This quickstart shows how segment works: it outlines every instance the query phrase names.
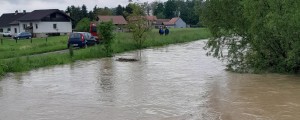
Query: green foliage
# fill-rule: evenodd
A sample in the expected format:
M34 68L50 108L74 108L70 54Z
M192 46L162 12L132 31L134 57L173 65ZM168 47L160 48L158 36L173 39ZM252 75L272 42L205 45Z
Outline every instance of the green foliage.
M77 30L75 31L84 32L89 32L90 22L91 22L89 18L84 18L80 20L77 24L75 29Z
M54 37L48 37L46 42L46 38L33 38L32 40L32 44L29 39L19 40L17 44L14 40L6 38L3 41L3 45L1 45L0 50L0 59L6 59L23 56L30 55L38 54L48 52L62 50L67 48L67 36L56 36Z
M112 21L108 22L101 22L98 26L98 30L100 33L98 34L101 34L104 47L104 49L106 52L106 56L112 56L112 53L113 51L111 47L112 42L114 38L114 26L112 22Z
M70 14L70 16L73 20L72 23L72 27L75 28L76 24L83 18L85 18L81 15L83 15L81 11L81 8L79 7L75 7L73 4L72 6L68 6L66 10L66 13Z
M164 4L162 3L157 3L156 5L155 3L153 14L156 15L163 14L164 10Z
M116 15L123 15L124 8L120 5L118 5L118 7L116 9Z
M94 11L96 15L96 16L101 15L112 15L113 13L113 11L107 7L103 7L105 8L97 8L96 11Z
M127 18L129 18L128 21L129 22L128 27L132 34L134 42L135 40L136 47L140 49L141 48L143 44L146 39L145 33L147 33L150 29L152 27L147 25L147 20L144 14L142 7L136 4L135 3L133 7L132 5L133 13Z
M165 3L165 7L164 14L166 18L170 19L174 17L176 17L177 13L176 15L177 10L178 12L176 2L175 0L169 0Z
M86 5L83 4L81 8L81 17L86 18L84 17L88 17L88 13Z
M283 73L288 72L300 72L300 66L299 55L300 51L299 47L300 45L299 41L300 37L298 33L300 29L300 9L297 7L300 5L300 1L290 0L265 0L261 1L245 0L211 0L206 2L206 6L203 10L203 16L205 25L211 30L213 37L207 44L207 48L210 48L212 56L223 57L223 49L227 49L229 54L225 57L228 61L228 67L229 69L241 72L259 72L264 71L279 72Z

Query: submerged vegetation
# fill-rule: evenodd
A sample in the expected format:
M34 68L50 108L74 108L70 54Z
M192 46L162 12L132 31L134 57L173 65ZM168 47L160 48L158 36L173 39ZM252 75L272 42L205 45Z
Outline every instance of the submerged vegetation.
M19 54L9 59L0 58L0 74L3 75L10 72L19 72L26 71L42 67L63 64L70 63L79 60L98 58L106 57L106 52L102 49L104 49L104 45L97 45L83 49L73 50L74 54L73 57L70 57L69 52L61 53L51 53L47 54L37 55L30 56L30 54L24 54L28 56L26 56ZM144 48L156 46L161 46L176 43L180 43L192 41L201 39L205 39L211 36L207 29L203 28L191 28L187 29L171 29L169 36L160 36L156 30L151 31L146 34L146 42L140 47ZM113 53L119 53L127 51L134 50L138 49L136 45L134 40L132 40L132 34L128 33L116 33L115 39L112 41L111 46ZM67 36L61 37L53 37L53 42L58 46L65 46L61 48L66 49ZM21 52L28 53L34 53L32 48L26 48ZM23 44L27 44L27 42L31 43L27 40L23 40ZM22 46L22 43L17 42L18 46ZM64 38L64 40L54 40L54 38L60 39ZM9 49L5 51L10 53ZM50 39L47 44L51 43ZM15 50L19 47L14 47ZM15 42L11 44L16 44ZM2 54L6 52L1 53Z

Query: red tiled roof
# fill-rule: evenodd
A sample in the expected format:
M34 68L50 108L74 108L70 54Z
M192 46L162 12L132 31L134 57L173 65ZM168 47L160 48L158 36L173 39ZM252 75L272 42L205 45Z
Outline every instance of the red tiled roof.
M146 19L149 21L156 21L157 19L157 17L155 16L146 16Z
M127 22L123 16L99 16L100 23L101 22L106 22L111 21L114 23L112 24L118 25L122 25L127 24Z
M178 17L174 18L172 18L169 22L169 23L173 24L177 23L175 22L180 18Z

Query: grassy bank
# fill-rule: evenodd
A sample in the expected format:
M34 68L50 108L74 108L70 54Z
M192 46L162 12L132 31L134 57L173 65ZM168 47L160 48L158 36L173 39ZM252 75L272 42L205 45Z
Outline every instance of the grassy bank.
M0 74L3 75L9 72L19 72L26 71L42 67L54 65L64 64L73 62L77 60L82 60L86 59L99 58L105 57L105 53L103 51L103 46L99 45L100 46L91 47L74 51L74 55L71 59L69 53L57 54L51 54L35 56L25 57L19 57L13 58L9 60L3 60L5 59L0 60ZM203 39L210 37L210 34L207 29L200 28L188 29L171 29L169 36L160 36L157 30L154 30L148 33L147 34L147 39L144 43L143 48L158 46L168 45L169 44L187 42L196 40ZM131 33L116 33L116 38L112 44L113 52L118 53L137 49L131 37ZM67 44L62 44L65 45Z
M67 40L67 36L59 36L55 37L48 37L46 41L46 38L33 38L31 42L31 39L22 39L17 41L17 44L16 41L14 39L8 38L2 38L2 44L0 44L0 59L5 59L10 58L23 56L36 54L54 51L65 49L66 49Z

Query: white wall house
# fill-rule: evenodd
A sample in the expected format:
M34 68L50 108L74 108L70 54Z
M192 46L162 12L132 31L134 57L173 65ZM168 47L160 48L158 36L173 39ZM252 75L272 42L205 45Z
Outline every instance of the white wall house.
M61 35L66 34L72 32L72 19L67 15L63 12L57 9L48 9L46 10L36 10L18 19L20 32L25 32L25 31L33 33L33 36L36 37L45 37L48 35L52 34Z
M186 28L187 26L187 24L179 17L175 17L177 18L172 18L171 20L167 22L163 22L163 25L168 27L171 28Z
M46 37L46 34L56 33L60 33L58 34L63 35L72 32L72 23L70 22L47 22L40 21L36 22L20 22L18 27L20 32L23 32L28 31L28 27L32 26L32 33L37 37Z
M0 32L9 32L13 33L13 30L10 23L15 22L15 20L17 20L19 18L24 16L25 15L27 14L25 13L18 13L18 11L14 12L16 13L6 13L1 15L0 20Z
M2 20L1 19L3 15L1 16L0 21L0 28L1 30L1 21L5 21L6 22L2 26L6 26L10 31L12 35L16 35L17 33L24 32L31 32L33 35L33 37L45 37L48 35L52 34L61 35L66 34L72 32L72 19L67 15L63 12L57 9L46 9L44 10L35 10L29 13L24 12L22 13L15 13L5 14ZM9 17L16 17L13 19L9 19Z
M177 19L174 26L176 28L186 28L187 26L187 25L181 18L177 18Z
M169 24L173 25L170 27L177 28L186 28L186 23L179 17L175 17L177 18L172 18L169 22Z
M10 32L10 27L0 27L0 32Z
M14 36L18 34L19 32L20 34L20 30L19 25L11 25L11 31L10 31L12 36Z

